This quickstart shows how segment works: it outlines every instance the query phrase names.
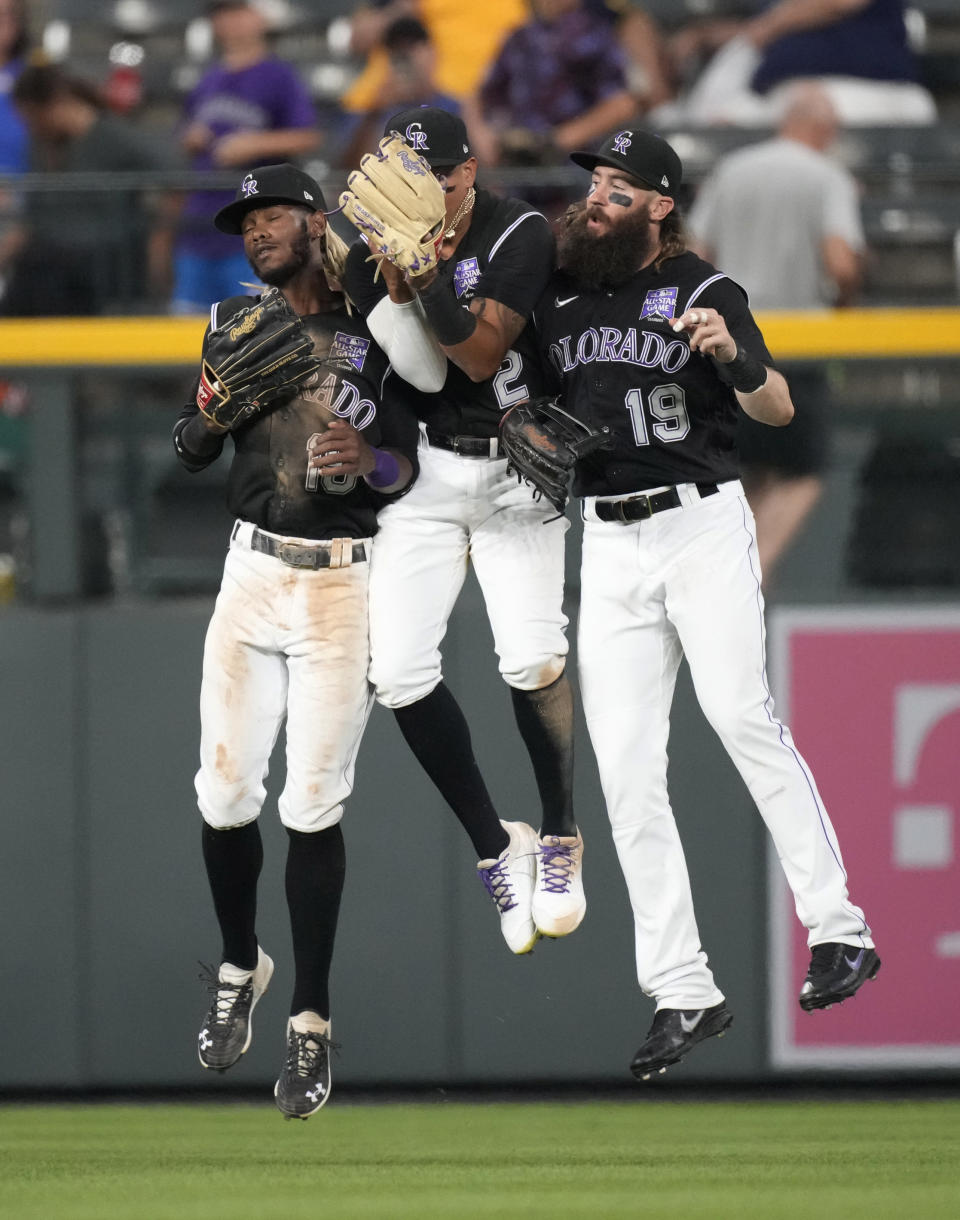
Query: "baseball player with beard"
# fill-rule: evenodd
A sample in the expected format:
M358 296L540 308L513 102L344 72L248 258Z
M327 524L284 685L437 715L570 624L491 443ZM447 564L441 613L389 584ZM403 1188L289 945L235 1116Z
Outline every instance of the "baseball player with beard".
M593 175L585 201L568 212L559 243L559 268L536 311L541 349L564 407L584 423L607 434L609 443L578 462L573 490L581 497L584 526L578 649L582 695L615 843L634 913L637 970L641 989L656 1000L655 1018L631 1065L634 1076L644 1079L681 1059L697 1043L724 1032L733 1021L700 944L685 861L667 791L667 747L670 709L680 657L687 658L700 705L749 789L775 844L813 953L798 1001L807 1012L849 999L880 965L863 912L850 901L838 840L809 769L774 710L766 675L764 614L753 519L740 482L734 438L738 408L766 425L788 425L794 411L786 381L776 370L740 287L685 248L674 200L682 177L680 159L665 141L644 131L620 131L595 152L573 153L572 160Z
M254 274L280 292L311 340L317 371L266 410L259 405L255 385L230 431L233 448L227 495L235 520L221 588L206 637L201 695L201 765L195 783L203 822L203 855L224 946L218 970L209 970L213 999L198 1038L199 1059L205 1068L224 1071L250 1046L252 1011L270 981L274 964L256 940L257 881L263 856L258 819L265 796L264 780L281 725L286 721L286 781L278 811L288 836L286 891L292 930L295 976L284 1061L274 1092L285 1117L307 1118L329 1099L331 1030L328 980L344 875L343 804L351 790L356 756L369 712L368 563L378 510L388 496L405 490L416 472L417 420L392 404L383 388L389 364L358 315L346 310L319 186L292 164L258 168L246 175L234 201L218 212L214 223L223 232L240 235ZM187 470L200 471L221 455L227 434L223 420L236 410L226 378L212 363L224 340L245 338L254 322L246 296L213 305L196 400L183 409L173 433L177 452Z
M418 107L394 115L385 125L423 158L446 192L438 259L425 274L405 277L387 258L373 259L362 239L351 248L345 283L396 370L413 386L414 407L421 421L420 476L410 495L383 510L371 576L371 675L379 702L392 710L409 745L468 833L479 859L478 871L500 914L501 932L513 953L528 953L539 936L562 937L577 928L586 910L581 871L583 844L572 809L573 701L565 669L567 644L562 606L566 517L553 515L509 474L497 444L501 413L539 391L539 363L529 318L552 269L555 244L545 217L518 199L502 199L475 185L477 168L462 119L435 107ZM441 643L471 562L484 597L502 676L510 689L516 720L533 765L542 805L539 834L524 821L500 821L476 763L466 720L442 678ZM347 183L371 188L362 168Z

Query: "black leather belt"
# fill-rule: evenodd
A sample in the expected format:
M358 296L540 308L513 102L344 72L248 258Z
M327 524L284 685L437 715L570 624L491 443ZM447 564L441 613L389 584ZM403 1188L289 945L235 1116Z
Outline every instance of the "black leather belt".
M429 444L455 453L461 456L472 457L495 458L499 457L499 441L497 437L450 436L438 432L427 426L426 431Z
M677 487L670 487L662 492L651 495L642 495L612 502L599 501L595 503L596 516L602 521L627 523L645 519L659 512L681 506L682 502ZM696 486L701 498L717 494L719 490L717 483L697 483Z
M254 527L250 540L251 549L279 559L288 566L307 569L336 568L366 561L367 557L365 544L347 539L337 539L307 544L273 537Z

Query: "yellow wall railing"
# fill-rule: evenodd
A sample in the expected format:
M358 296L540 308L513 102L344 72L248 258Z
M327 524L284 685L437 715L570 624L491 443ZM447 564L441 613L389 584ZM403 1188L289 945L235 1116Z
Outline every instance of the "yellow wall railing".
M24 320L0 320L0 367L139 366L190 366L198 360L206 317L137 317L133 318L51 318ZM757 319L775 359L940 357L960 355L960 309L875 309L793 313L785 312L759 312Z

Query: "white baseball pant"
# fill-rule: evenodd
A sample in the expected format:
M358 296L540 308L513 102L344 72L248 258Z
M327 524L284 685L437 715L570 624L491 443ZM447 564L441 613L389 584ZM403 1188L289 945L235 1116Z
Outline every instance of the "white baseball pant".
M699 704L745 782L771 834L810 944L828 941L873 946L862 911L849 901L840 847L811 772L793 742L788 728L775 718L766 674L764 617L753 518L739 481L730 481L702 501L694 484L680 484L681 506L631 524L597 521L593 498L586 498L578 653L583 704L617 850L634 914L638 979L644 992L656 998L659 1008L701 1009L722 1001L700 943L685 860L667 791L667 747L670 711L680 659L686 654Z
M201 763L195 782L200 811L206 822L219 830L242 826L258 817L266 794L264 782L281 725L286 718L286 782L279 800L279 815L284 826L304 832L320 831L340 821L344 801L352 790L355 761L372 702L368 681L368 562L312 570L287 566L278 558L247 549L253 526L240 522L227 554L221 587L206 635L201 693ZM313 545L310 539L288 540Z
M565 630L568 621L562 610L565 535L570 523L565 517L547 521L556 515L549 504L534 501L530 489L506 473L506 459L470 458L421 444L419 477L411 492L380 512L371 568L371 678L380 702L391 709L406 706L428 695L442 679L441 642L471 561L482 591L503 679L518 690L537 690L549 685L563 672L568 646Z

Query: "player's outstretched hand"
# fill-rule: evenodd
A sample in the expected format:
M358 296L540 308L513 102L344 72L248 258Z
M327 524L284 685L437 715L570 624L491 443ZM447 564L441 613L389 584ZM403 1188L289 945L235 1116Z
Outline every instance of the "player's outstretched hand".
M375 455L361 434L343 419L333 418L324 432L313 433L308 443L308 467L322 471L322 475L362 476L371 473L375 465Z
M679 333L685 331L690 334L690 349L712 356L720 363L728 363L735 358L737 351L736 342L729 332L722 316L714 309L699 308L688 310L670 322L672 329Z
M359 168L347 177L347 190L340 195L340 204L344 214L367 240L372 258L390 260L407 277L416 278L435 268L445 225L445 193L428 162L411 148L398 133L392 132L380 141L377 152L362 157Z

